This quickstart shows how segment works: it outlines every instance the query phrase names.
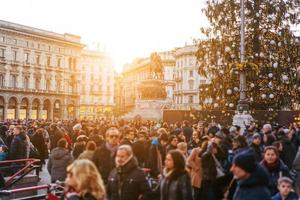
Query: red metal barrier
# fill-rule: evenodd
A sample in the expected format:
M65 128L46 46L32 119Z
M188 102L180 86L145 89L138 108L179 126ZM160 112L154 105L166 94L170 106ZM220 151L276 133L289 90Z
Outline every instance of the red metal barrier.
M7 180L5 182L5 187L10 186L11 183L14 184L14 180L17 176L22 175L24 175L24 173L27 173L31 171L35 168L36 168L36 163L40 162L40 160L38 159L19 159L17 160L10 160L0 161L0 165L2 164L17 163L21 163L25 162L26 163L23 167L22 169L21 169L11 176L7 178Z

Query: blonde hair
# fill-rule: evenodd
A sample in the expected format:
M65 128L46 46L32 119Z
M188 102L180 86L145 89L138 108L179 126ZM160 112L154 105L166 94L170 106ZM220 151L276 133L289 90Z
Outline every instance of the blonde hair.
M181 142L177 144L177 148L182 151L187 151L187 143L183 142Z
M83 196L87 194L88 193L92 195L98 200L103 200L106 198L105 187L103 183L103 181L95 165L90 161L85 159L80 159L82 160L75 160L72 164L67 167L67 172L72 174L75 178L76 183L78 188L77 188L83 195ZM67 179L66 182L68 182Z

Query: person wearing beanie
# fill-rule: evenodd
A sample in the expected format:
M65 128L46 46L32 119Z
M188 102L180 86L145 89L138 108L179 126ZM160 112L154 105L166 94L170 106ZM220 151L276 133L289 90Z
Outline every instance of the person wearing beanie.
M268 183L268 177L266 171L260 166L255 162L254 152L251 150L241 152L234 157L232 166L230 171L233 173L234 177L237 181L237 187L233 196L233 200L271 200L271 195L267 187Z
M255 133L253 136L252 143L250 144L250 148L254 151L255 155L255 158L256 162L260 162L262 159L262 151L263 153L262 140L261 135L259 133Z

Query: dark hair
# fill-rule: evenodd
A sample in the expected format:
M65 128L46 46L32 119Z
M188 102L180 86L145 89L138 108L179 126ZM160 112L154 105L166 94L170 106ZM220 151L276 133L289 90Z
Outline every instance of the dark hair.
M233 142L235 142L239 144L239 146L237 147L241 148L249 146L248 145L246 140L245 137L239 135L233 138Z
M266 146L264 149L264 154L269 150L273 150L275 153L278 159L279 157L279 152L277 147L272 145L273 146Z
M168 137L167 133L162 133L161 135L160 133L159 140L160 141L164 141L168 142Z
M169 142L167 143L171 143L174 138L178 138L174 135L170 135L172 136L169 136Z
M59 147L61 147L65 148L67 143L66 139L65 138L61 138L57 143L58 148Z
M189 121L188 120L184 120L183 122L184 126L189 126Z
M230 133L228 128L224 127L222 128L221 129L221 133L222 131L225 135L229 135L229 133Z
M172 157L174 165L174 170L175 174L177 172L181 173L185 171L185 166L186 168L185 164L185 162L186 164L185 159L182 153L178 150L171 150L166 154L168 154Z
M96 148L97 147L95 142L93 141L88 141L86 145L86 150L94 151Z
M43 136L44 130L45 129L40 128L36 130L35 135L39 135Z

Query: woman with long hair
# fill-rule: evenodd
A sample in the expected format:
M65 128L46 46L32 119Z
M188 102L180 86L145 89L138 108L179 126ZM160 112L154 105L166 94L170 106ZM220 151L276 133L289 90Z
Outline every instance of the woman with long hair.
M181 152L177 150L172 150L167 153L167 155L165 161L165 166L160 184L160 200L192 200L192 193L191 180L189 174L186 169L186 162Z
M102 179L95 165L90 161L86 159L79 160L75 160L72 164L67 167L67 177L65 182L66 184L66 193L65 195L66 199L75 200L105 200L106 196L105 187Z

